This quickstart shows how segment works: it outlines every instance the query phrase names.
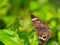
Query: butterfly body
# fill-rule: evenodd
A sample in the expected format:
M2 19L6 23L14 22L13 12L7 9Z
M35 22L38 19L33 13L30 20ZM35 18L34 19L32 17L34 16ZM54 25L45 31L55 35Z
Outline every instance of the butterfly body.
M52 37L52 31L51 33L50 29L47 24L39 19L33 15L31 15L33 25L34 25L36 31L41 42L41 44L39 45L45 45L45 44L48 40L48 39Z

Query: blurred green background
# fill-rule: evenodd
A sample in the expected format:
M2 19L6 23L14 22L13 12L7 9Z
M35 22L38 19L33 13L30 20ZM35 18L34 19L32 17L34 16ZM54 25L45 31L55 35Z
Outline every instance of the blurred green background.
M41 42L40 41L38 38L36 31L35 32L34 27L32 23L30 15L32 14L39 18L40 19L48 24L51 29L52 33L53 34L51 39L49 39L45 45L60 45L60 0L0 0L0 45L37 45Z

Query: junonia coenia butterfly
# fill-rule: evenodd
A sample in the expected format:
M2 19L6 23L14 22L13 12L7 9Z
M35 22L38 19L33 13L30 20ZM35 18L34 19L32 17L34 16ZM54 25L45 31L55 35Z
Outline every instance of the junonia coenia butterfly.
M44 22L37 18L36 16L32 15L31 16L33 25L34 25L36 31L41 42L40 45L45 45L45 44L48 40L48 39L52 37L52 32L50 30L49 26Z

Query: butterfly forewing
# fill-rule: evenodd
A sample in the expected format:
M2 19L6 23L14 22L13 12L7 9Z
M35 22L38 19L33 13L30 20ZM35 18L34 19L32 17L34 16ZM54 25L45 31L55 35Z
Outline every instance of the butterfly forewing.
M34 25L36 31L41 42L41 44L39 45L44 45L48 40L48 39L52 37L52 32L50 30L49 26L44 22L40 20L40 19L33 15L31 15L33 25Z

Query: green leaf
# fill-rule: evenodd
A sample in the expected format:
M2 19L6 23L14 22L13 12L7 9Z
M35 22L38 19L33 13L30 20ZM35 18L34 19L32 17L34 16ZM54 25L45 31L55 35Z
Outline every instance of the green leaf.
M54 28L57 26L57 21L56 20L52 20L51 22L50 20L50 25L53 29Z
M42 4L49 2L48 1L48 0L37 0Z
M16 17L14 16L3 16L2 18L6 24L6 27L12 26L10 25L13 24L15 21Z
M31 2L30 3L30 10L32 11L36 11L40 9L40 4L38 2L34 1L33 1Z
M0 0L0 7L4 7L2 6L7 5L9 0Z
M57 35L58 37L58 41L60 45L60 30Z
M6 30L0 30L0 41L1 41L6 45L22 45L21 41L18 35L16 35L18 34L12 31Z
M47 40L49 41L45 44L48 45L58 45L60 44L56 41L52 39L51 40Z
M0 11L0 16L6 16L7 10L8 12L8 7L3 7L5 8L1 8Z
M60 9L59 7L56 17L60 19Z
M36 45L40 44L36 31L33 30L29 36L29 39L30 45Z

